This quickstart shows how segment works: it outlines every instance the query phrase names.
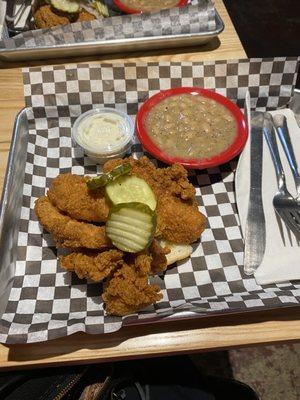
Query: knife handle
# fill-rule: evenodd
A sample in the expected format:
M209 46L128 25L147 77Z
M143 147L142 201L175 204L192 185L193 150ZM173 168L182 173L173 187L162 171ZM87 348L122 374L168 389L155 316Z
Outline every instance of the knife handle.
M279 190L285 190L286 186L285 181L285 176L283 168L280 157L277 143L274 128L273 119L271 114L265 112L265 116L263 130L264 136L267 142L273 162L275 168L277 181Z
M299 176L297 163L293 149L290 136L286 118L283 114L278 114L273 117L274 124L276 131L286 155L288 161L292 172L295 184L297 191L299 197L300 195L300 176Z

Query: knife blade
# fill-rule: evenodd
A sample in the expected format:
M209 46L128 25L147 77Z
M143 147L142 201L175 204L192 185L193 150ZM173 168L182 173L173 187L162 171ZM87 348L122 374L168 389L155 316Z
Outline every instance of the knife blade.
M248 275L252 275L260 265L265 251L265 239L266 235L265 228L265 221L262 198L262 177L263 155L263 136L264 114L263 112L250 112L250 101L249 101L246 113L249 123L250 145L250 189L248 209L245 230L245 235L244 242L245 246L244 255L244 272Z

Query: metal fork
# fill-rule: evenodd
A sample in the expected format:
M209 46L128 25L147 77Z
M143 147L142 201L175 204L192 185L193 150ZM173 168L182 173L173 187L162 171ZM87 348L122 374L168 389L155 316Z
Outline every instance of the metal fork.
M273 205L276 212L284 222L289 229L294 233L297 238L300 234L300 213L299 215L300 208L299 203L289 192L286 187L285 176L280 157L277 144L274 125L272 116L268 113L265 113L264 129L263 130L271 155L275 168L278 187L278 191L273 198Z
M288 161L292 172L297 192L297 196L296 198L298 202L300 208L300 178L296 158L293 149L290 136L289 131L287 124L287 120L285 116L281 114L276 114L273 118L274 125L276 129L276 131L286 155Z

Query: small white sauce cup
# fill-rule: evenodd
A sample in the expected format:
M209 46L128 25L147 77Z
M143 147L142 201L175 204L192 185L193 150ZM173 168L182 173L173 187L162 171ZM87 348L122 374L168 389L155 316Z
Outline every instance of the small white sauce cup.
M99 164L103 164L110 159L121 157L128 153L131 147L134 134L134 122L127 114L114 108L105 107L103 108L98 108L92 109L80 115L76 120L72 128L72 138L76 145L83 149L85 153L90 159ZM105 114L115 115L122 119L124 123L120 127L123 134L123 139L117 144L112 142L110 143L108 139L101 145L101 149L96 146L92 146L87 143L82 141L79 134L79 128L82 123L88 119L96 115L101 115L105 116ZM101 127L99 130L99 134L101 137Z

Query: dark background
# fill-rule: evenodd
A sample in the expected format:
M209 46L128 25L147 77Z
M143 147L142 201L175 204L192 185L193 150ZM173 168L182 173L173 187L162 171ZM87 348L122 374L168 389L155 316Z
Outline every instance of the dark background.
M300 0L223 0L226 7L236 29L248 57L263 57L286 56L300 56ZM300 88L300 74L298 74L297 88Z

